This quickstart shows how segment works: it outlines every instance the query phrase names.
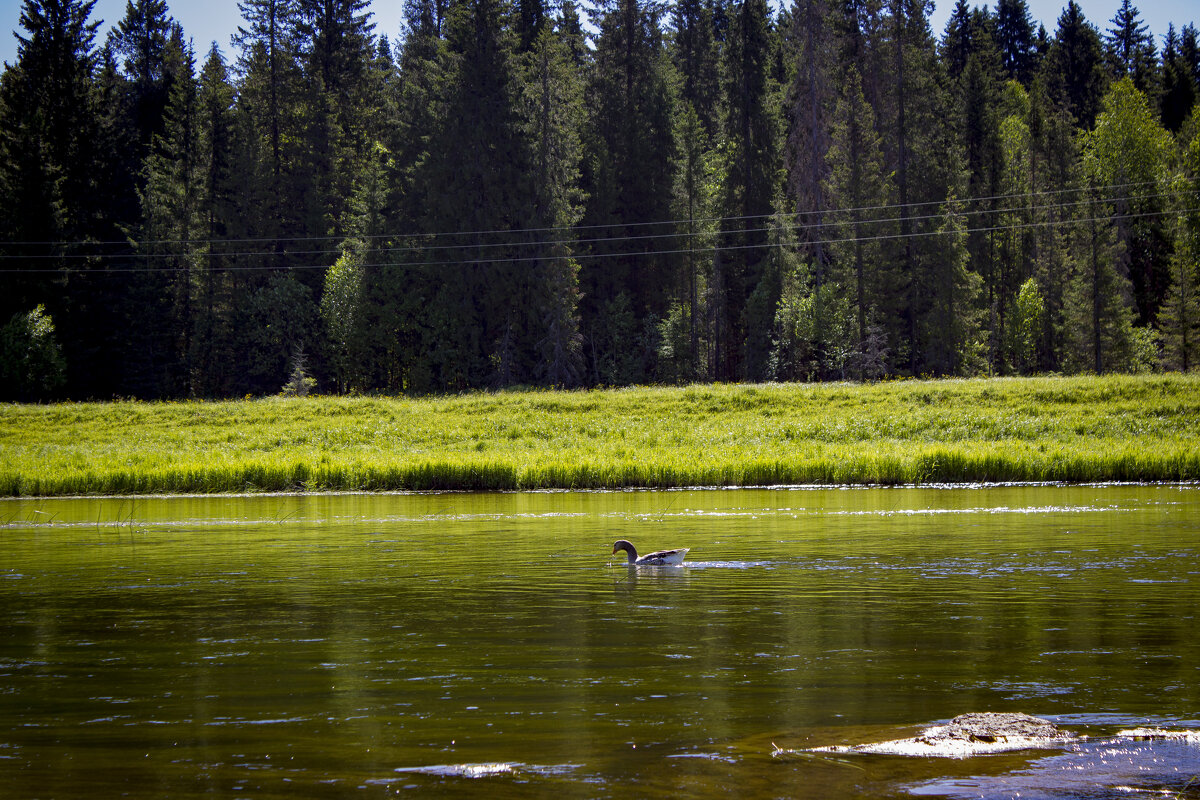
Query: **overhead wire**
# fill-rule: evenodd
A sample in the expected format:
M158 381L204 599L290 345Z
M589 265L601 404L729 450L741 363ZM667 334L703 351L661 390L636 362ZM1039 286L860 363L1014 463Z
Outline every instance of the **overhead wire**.
M478 266L490 264L526 264L568 258L577 262L610 259L660 257L670 255L737 252L803 246L802 242L777 241L735 245L716 245L705 247L684 247L603 253L572 253L568 255L501 255L495 258L477 258L440 260L384 261L355 264L361 269L388 269L392 267L415 267L419 269L448 266ZM1176 209L1135 213L1063 219L1043 219L1037 222L993 225L982 227L910 231L906 233L878 234L866 236L821 237L823 245L905 239L927 239L932 236L961 235L1041 228L1140 218L1170 216L1179 213ZM192 266L115 266L102 269L87 269L83 267L50 267L38 269L0 267L0 273L85 273L96 276L110 273L183 272L192 271ZM239 265L234 264L204 267L207 272L263 272L329 270L332 264L290 264L285 266ZM766 231L781 231L781 227L761 230ZM189 258L189 254L179 254L179 258ZM141 257L129 257L136 261Z
M1073 209L1083 205L1159 199L1174 196L1175 191L1125 196L1113 192L1158 184L1155 180L1129 184L1024 193L1000 194L990 197L919 201L906 207L939 206L940 212L905 217L907 222L918 224L957 215L964 218ZM857 225L865 227L901 221L896 215L845 219L854 213L902 209L898 203L838 209L729 217L713 217L624 224L586 225L576 228L536 228L419 234L427 239L449 236L515 235L554 230L581 230L748 221L755 219L820 215L828 217L816 223L791 222L724 232L742 234L798 233ZM138 261L139 266L111 267L50 267L42 269L0 267L0 273L188 271L190 266L151 266L149 261L178 258L272 258L341 257L347 237L337 237L338 246L300 251L192 251L158 252L26 254L0 252L0 260L109 260ZM480 241L436 246L431 243L373 248L377 254L427 253L445 251L484 251L495 248L585 247L615 242L631 243L660 240L694 240L722 233L714 230L688 231L673 230L669 233L497 241ZM980 225L953 230L916 231L910 234L877 234L848 237L817 236L817 240L828 244L895 240L907 235L925 236L955 233L973 234L1112 219L1169 216L1174 209L1122 215L1007 224ZM752 245L722 245L592 253L576 252L569 256L577 261L707 252L725 252L766 247L785 247L801 242L776 242ZM369 266L465 266L493 263L529 263L555 258L559 255L534 254L418 261L364 265ZM1092 197L1039 205L1015 205L965 210L961 207L1014 198L1029 199L1099 191L1109 193L1105 198ZM211 239L157 240L157 245L217 245L221 243L304 241L335 241L335 237L305 237L301 239L217 240ZM215 271L329 270L329 264L292 264L288 265L224 265L208 267ZM358 236L361 241L373 241L394 235ZM70 242L77 246L99 246L102 242ZM6 242L0 246L31 245L37 242ZM62 246L69 242L41 242L45 245Z
M93 261L134 259L144 262L155 259L187 258L221 258L339 256L344 250L343 244L349 238L371 241L383 238L404 238L383 234L368 236L339 238L337 247L306 250L173 251L155 252L28 254L0 253L0 260L88 260ZM376 248L376 252L392 254L425 253L451 250L575 246L668 239L695 238L714 235L711 230L685 232L674 230L664 233L556 239L511 239L507 241L398 245ZM847 220L837 218L868 211L902 208L892 205L790 213L786 216L811 216L819 213L831 219L807 223L798 222L736 230L740 234L767 233L782 229L797 233L848 224L869 226L899 221L899 217L893 215ZM1132 196L1112 196L1038 205L1017 205L954 212L966 217L1062 210L1096 202L1143 201L1173 196L1174 191ZM673 225L745 221L779 216L772 214L671 220L654 223L635 223L631 225ZM1077 192L1084 190L1075 189L942 201L937 205L952 205ZM163 240L139 243L143 246L167 244L198 246L250 241L195 238L186 240ZM946 211L906 217L907 222L917 223L944 218ZM441 232L419 235L426 238L454 236L465 238L482 235L478 233ZM508 236L562 228L546 228L491 232ZM1099 188L1110 191L1147 185L1149 182ZM624 227L614 224L605 226L583 226L583 229L603 227ZM926 201L909 206L932 205L935 201ZM263 241L316 241L308 240L276 239Z
M555 230L581 231L620 228L642 228L654 225L676 225L685 223L740 222L779 216L780 211L747 215L661 219L657 221L596 223L583 225L553 225L536 228L500 228L473 230L412 231L361 236L361 239L401 239L418 236L428 239L446 236L490 236L545 233ZM895 209L918 209L925 206L964 205L1019 198L1051 197L1089 192L1119 192L1147 186L1157 186L1161 182L1151 180L1090 187L1061 188L1031 192L1013 192L980 197L950 198L938 200L915 200L908 204L890 203L833 209L814 209L781 212L786 216L807 217L825 215L829 213L854 213ZM183 243L202 246L206 243L227 243L331 241L340 242L346 240L346 235L309 236L191 237L187 239L147 239L134 242L129 239L107 240L14 240L3 243L15 246L71 247L78 246L102 247L111 246L156 246ZM1182 180L1188 182L1200 181L1200 176L1181 176ZM964 213L991 213L992 209L981 209ZM1172 192L1162 192L1149 197L1166 197ZM892 215L877 219L893 219Z

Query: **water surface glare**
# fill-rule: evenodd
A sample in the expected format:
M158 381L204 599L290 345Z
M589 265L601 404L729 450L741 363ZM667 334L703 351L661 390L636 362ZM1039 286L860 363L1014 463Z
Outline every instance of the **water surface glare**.
M1121 744L1105 739L1124 727L1200 728L1200 486L1009 487L832 489L0 500L0 787L10 797L177 797L239 793L256 797L480 796L661 797L1124 797L1144 791L1200 798L1200 747L1194 738ZM1092 738L1059 750L951 760L856 755L832 758L802 752L807 747L899 738L961 713L986 710L1035 713ZM691 547L683 568L630 569L608 553L620 537L642 548Z

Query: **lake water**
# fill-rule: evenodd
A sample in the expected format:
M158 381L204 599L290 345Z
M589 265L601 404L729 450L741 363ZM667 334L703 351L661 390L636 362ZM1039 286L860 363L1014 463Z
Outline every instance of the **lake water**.
M1012 487L91 499L0 500L0 793L13 798L253 796L656 797L1127 797L1141 791L1200 798L1200 744L1185 739L1114 744L1104 737L1137 724L1200 731L1200 486ZM964 712L991 710L1034 713L1092 738L1059 750L957 760L781 752L898 737ZM609 554L619 537L642 548L692 547L683 568L632 571Z

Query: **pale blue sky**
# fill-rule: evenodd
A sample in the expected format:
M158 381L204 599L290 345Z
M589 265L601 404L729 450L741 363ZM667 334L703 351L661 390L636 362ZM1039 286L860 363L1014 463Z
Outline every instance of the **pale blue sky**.
M199 62L206 55L213 41L217 43L228 59L232 60L230 38L242 22L237 0L167 0L169 14L182 25L186 37L192 38ZM19 27L20 10L24 0L0 0L0 60L9 63L15 62L17 42L10 32ZM384 34L394 41L399 35L403 0L370 0L377 35ZM104 20L97 33L96 41L98 45L104 42L108 30L124 17L127 0L97 0L93 10L93 19Z
M228 58L231 54L230 37L241 21L236 0L168 0L170 13L183 27L186 35L192 38L199 60L206 54L212 42L216 41ZM1195 0L1135 0L1135 4L1160 46L1169 22L1174 22L1177 29L1200 18ZM21 0L0 0L0 61L11 63L15 60L17 41L9 32L18 27ZM395 41L399 34L402 0L371 0L377 34L385 34ZM1078 0L1087 18L1104 33L1120 4L1120 0ZM1052 36L1066 0L1028 0L1034 21L1041 21ZM101 44L109 28L123 17L127 0L97 0L92 16L105 20L96 39ZM937 6L932 19L933 32L940 38L955 0L936 0Z

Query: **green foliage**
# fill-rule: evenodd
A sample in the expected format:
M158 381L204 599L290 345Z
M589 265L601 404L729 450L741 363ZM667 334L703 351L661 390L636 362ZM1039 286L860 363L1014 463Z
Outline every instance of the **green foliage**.
M1153 320L1166 290L1167 244L1168 235L1162 215L1168 165L1172 148L1170 136L1160 125L1147 99L1128 78L1123 78L1104 96L1102 111L1093 130L1084 135L1082 159L1084 173L1098 186L1107 187L1116 219L1117 238L1123 249L1121 269L1129 274L1132 285L1134 309L1141 324Z
M1192 112L1191 125L1191 137L1184 151L1182 174L1177 178L1174 188L1181 214L1177 224L1176 249L1170 264L1170 289L1166 300L1160 310L1158 323L1163 335L1164 354L1164 367L1186 372L1200 366L1200 198L1195 189L1195 182L1200 175L1200 108Z
M50 399L56 396L65 383L66 364L57 339L53 320L41 304L30 312L14 315L0 331L0 389L4 399L25 401Z
M1029 374L1035 370L1039 362L1037 348L1044 325L1045 312L1045 304L1036 280L1030 277L1022 285L1014 306L1012 317L1008 327L1009 339L1008 349L1015 369L1022 374Z
M326 327L330 350L329 356L338 391L344 392L367 389L367 371L371 357L368 340L365 275L364 262L365 253L361 243L352 241L326 273L320 311Z
M794 270L784 284L783 296L778 304L775 321L775 339L771 363L772 376L784 380L809 380L826 377L862 377L853 364L853 316L848 302L838 286L830 281L816 286L807 279L806 270Z

